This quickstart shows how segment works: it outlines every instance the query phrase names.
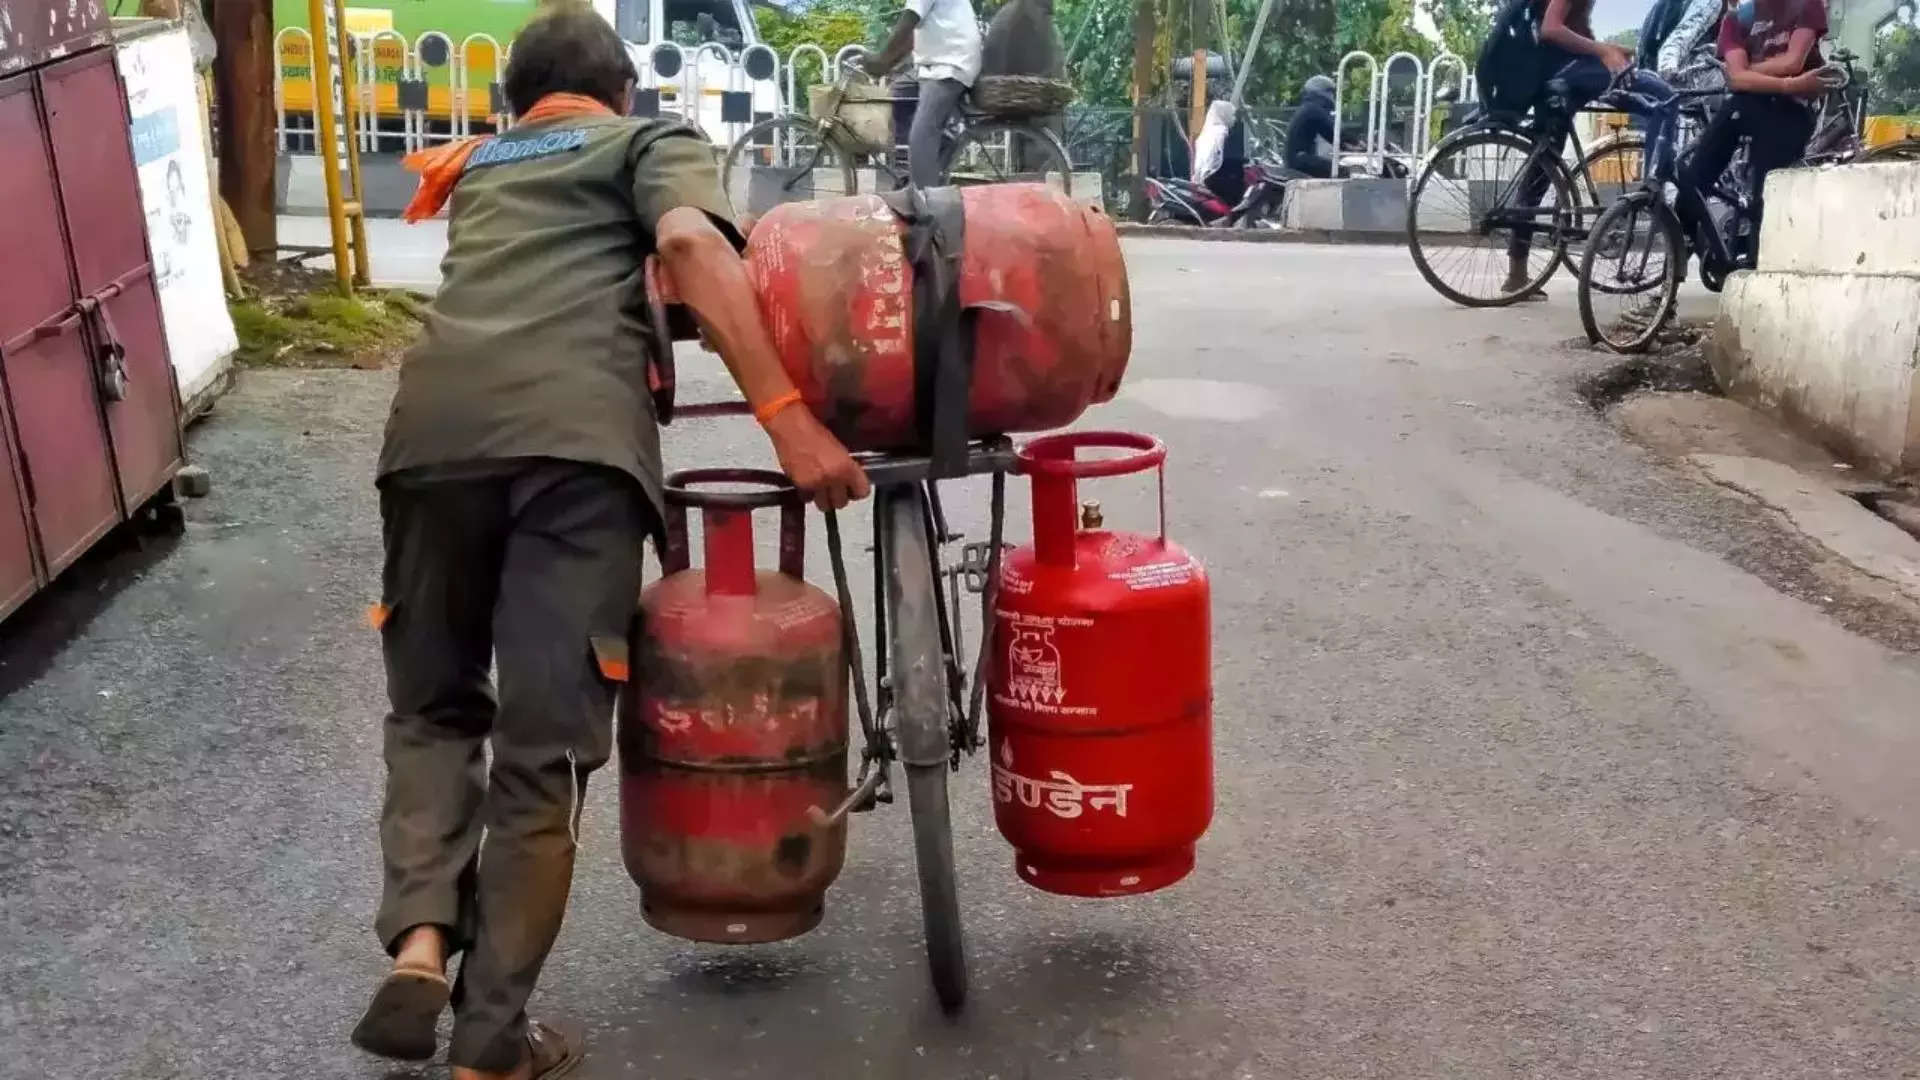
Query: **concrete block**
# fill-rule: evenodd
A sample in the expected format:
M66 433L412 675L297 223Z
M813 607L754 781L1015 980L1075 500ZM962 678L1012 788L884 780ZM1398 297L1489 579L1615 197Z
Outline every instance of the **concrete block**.
M1340 189L1347 181L1307 179L1288 182L1284 192L1281 219L1284 228L1302 230L1338 230L1344 227L1344 198Z
M1374 232L1396 232L1405 230L1409 185L1407 181L1394 179L1355 178L1339 181L1342 204L1342 228L1349 231Z
M1889 163L1809 169L1782 169L1769 174L1766 189L1766 216L1761 229L1760 270L1860 274L1920 273L1920 163Z
M1727 285L1707 354L1718 381L1731 395L1796 422L1835 446L1885 471L1920 467L1920 286L1920 276L1810 274L1790 271L1762 271L1736 275Z

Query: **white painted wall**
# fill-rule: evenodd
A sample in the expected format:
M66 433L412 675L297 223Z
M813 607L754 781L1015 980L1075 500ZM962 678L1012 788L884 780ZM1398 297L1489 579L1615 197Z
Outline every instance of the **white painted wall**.
M1796 421L1882 470L1920 469L1920 163L1777 171L1768 178L1759 268L1729 281L1709 352L1716 375L1731 394Z
M167 343L183 403L191 402L225 375L238 342L226 305L217 245L207 155L188 31L181 28L143 34L119 43L119 62L128 96L134 154Z
M1762 270L1881 274L1920 273L1920 167L1903 163L1775 171L1769 175L1761 242Z

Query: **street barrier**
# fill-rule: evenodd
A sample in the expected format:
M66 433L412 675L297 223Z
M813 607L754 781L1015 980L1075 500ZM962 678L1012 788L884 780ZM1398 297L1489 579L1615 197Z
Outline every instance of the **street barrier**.
M361 152L412 152L430 144L467 137L479 130L508 130L514 121L500 85L511 46L485 33L473 33L457 42L443 32L429 29L410 40L398 31L383 28L350 36L352 58L346 66L356 113L351 135ZM684 49L671 41L631 50L645 101L660 114L683 118L722 146L758 119L773 115L795 100L797 61L813 56L827 70L827 52L815 45L797 45L785 63L770 46L757 43L736 51L714 41ZM311 153L313 141L313 37L306 27L288 26L276 32L274 86L277 143L282 153ZM840 59L865 52L857 45L840 50Z

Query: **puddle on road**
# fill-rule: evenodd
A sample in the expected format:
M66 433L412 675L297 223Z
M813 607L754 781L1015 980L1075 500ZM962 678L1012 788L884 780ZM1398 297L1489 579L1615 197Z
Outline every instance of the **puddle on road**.
M1252 421L1271 411L1275 405L1274 396L1265 388L1249 383L1196 379L1144 379L1128 383L1122 393L1123 398L1174 418L1234 422Z

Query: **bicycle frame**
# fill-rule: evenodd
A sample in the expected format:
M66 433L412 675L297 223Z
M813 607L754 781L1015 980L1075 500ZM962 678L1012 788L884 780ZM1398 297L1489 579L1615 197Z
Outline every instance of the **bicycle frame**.
M1561 168L1571 177L1576 170L1586 186L1584 197L1596 208L1599 204L1599 191L1585 168L1567 169L1563 155L1550 152L1549 145L1563 135L1577 162L1585 162L1586 151L1572 118L1573 113L1551 108L1541 116L1531 116L1515 124L1495 115L1462 127L1435 146L1435 157L1462 134L1490 130L1509 131L1526 140L1531 147L1523 165L1496 200L1495 208L1486 213L1478 228L1485 235L1497 228L1549 229L1555 245L1585 240L1585 223L1540 225L1538 221L1563 216L1566 208L1545 206L1519 207L1512 203L1519 185L1539 171ZM1576 189L1576 201L1584 194ZM1581 112L1597 112L1602 110L1585 109Z

